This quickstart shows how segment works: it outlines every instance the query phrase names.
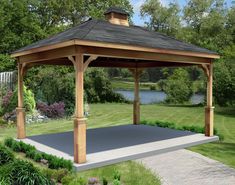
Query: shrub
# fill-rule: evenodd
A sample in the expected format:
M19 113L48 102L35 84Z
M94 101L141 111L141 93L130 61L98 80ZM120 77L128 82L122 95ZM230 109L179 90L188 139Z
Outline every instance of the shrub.
M113 183L111 184L116 185L121 185L121 183L118 179L114 179Z
M177 125L171 122L158 121L158 120L154 122L149 121L145 120L144 120L140 122L142 123L141 124L153 126L157 126L165 128L169 128L179 130L192 131L190 132L200 133L204 134L205 132L205 128L201 126L190 125L176 126ZM224 136L222 134L218 133L217 129L215 127L214 129L214 134L218 136L221 141L224 140Z
M13 151L17 152L21 152L21 148L20 143L15 141L15 142L12 143L11 148Z
M108 185L108 181L104 176L102 179L102 184L104 185Z
M27 144L23 143L22 141L18 142L11 138L8 138L4 140L5 145L12 149L13 151L18 152L22 152L26 154L26 157L30 158L37 162L41 161L41 159L46 159L48 162L48 167L52 169L56 169L65 168L69 170L72 170L73 166L72 162L70 160L66 160L62 158L59 158L55 156L42 152L38 152L34 146Z
M6 138L4 141L5 146L9 147L10 149L12 146L12 142L13 144L14 140L13 138Z
M49 168L54 169L65 168L69 170L72 170L73 164L72 166L72 162L70 160L66 160L62 158L59 158L55 156L51 156L48 161L48 166Z
M7 125L9 123L0 117L0 125ZM1 112L0 114L1 116ZM1 108L0 107L0 109L1 109Z
M5 147L1 145L0 146L0 165L2 165L12 162L14 160L14 156L12 152L10 151Z
M150 85L150 90L156 90L156 86L154 85Z
M74 178L71 182L70 181L68 185L87 185L87 181L83 178L81 177L78 177Z
M9 91L5 97L4 95L3 102L3 112L5 113L14 111L17 106L18 98L18 87L14 90L13 94ZM32 113L35 108L36 104L34 99L34 95L31 90L28 90L24 85L23 89L24 97L24 106L27 112L28 112Z
M34 154L33 160L37 162L40 162L42 158L42 154L38 152Z
M27 155L25 156L31 159L34 159L36 154L36 150L29 150L28 152L27 150L25 154Z
M29 184L36 185L38 184L49 185L53 183L43 175L38 169L33 166L33 164L26 161L21 160L17 159L12 163L11 178L13 184Z
M189 79L189 75L187 71L187 70L179 68L180 69L175 69L172 75L167 78L166 83L164 87L164 91L167 95L166 102L169 103L175 103L173 104L183 103L189 101L190 98L193 92L192 89L192 83Z
M4 164L6 165L1 165L0 170L0 185L10 185L11 183L11 175L10 177L11 167L12 161L9 163Z
M73 180L74 178L75 180L76 176L75 174L70 174L65 176L61 179L61 183L64 185L69 185Z
M62 102L57 103L57 102L54 103L50 105L47 104L42 102L38 102L37 105L37 109L42 113L48 117L51 118L62 118L64 116L65 112L65 104Z
M114 170L113 179L117 179L119 182L121 178L121 175L119 171L118 170Z
M20 147L20 151L26 153L28 151L36 150L37 149L33 146L29 144L23 143L25 142L20 141L19 143ZM16 140L15 142L17 142Z

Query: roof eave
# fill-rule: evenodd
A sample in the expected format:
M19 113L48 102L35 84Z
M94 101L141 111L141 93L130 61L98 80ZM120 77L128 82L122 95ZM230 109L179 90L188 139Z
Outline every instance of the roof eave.
M105 42L101 42L85 40L73 39L75 40L71 40L63 42L45 46L35 48L23 51L12 53L10 56L14 58L29 54L41 52L64 47L69 46L75 45L86 46L100 47L116 49L132 50L137 51L151 52L163 54L170 54L188 56L196 57L200 57L214 59L218 59L221 57L217 54L216 54L197 52L188 51L174 50L168 49L154 48L139 46L111 43Z

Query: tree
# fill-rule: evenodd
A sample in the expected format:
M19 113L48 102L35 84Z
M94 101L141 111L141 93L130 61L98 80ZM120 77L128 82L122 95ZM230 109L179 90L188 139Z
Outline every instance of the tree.
M149 29L165 33L169 35L175 36L178 31L179 31L180 27L180 15L179 17L180 10L179 5L175 3L170 3L168 7L164 7L160 2L159 0L147 0L141 7L141 16L144 17L148 17L150 21L146 22L146 23Z
M188 71L182 68L178 68L176 69L175 69L172 75L168 77L165 83L164 90L164 91L167 95L166 101L167 103L171 103L178 104L188 102L190 98L192 95L192 83L189 79L189 76Z
M227 33L225 28L226 22L226 14L227 10L224 6L224 0L190 0L183 10L184 14L184 20L186 23L185 31L181 36L183 40L186 32L189 32L191 37L187 36L186 40L194 44L213 50L220 52L226 45L230 42L231 38Z
M0 72L2 72L16 70L17 64L16 66L16 61L9 56L10 55L0 54Z
M0 40L0 53L9 53L19 48L29 44L45 37L45 34L43 30L40 26L40 23L37 16L30 8L34 1L32 0L3 0L1 1L0 12L0 31L1 35Z

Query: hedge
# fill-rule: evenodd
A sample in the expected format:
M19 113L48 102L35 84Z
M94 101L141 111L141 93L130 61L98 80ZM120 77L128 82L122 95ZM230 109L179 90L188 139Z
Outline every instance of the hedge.
M69 170L69 171L73 169L72 168L73 166L71 161L70 160L66 160L62 158L57 157L53 155L47 154L43 152L38 152L35 147L29 144L23 143L25 142L19 141L19 142L11 138L6 138L4 141L5 146L6 146L12 149L13 151L18 152L22 152L26 154L26 157L31 159L37 162L39 162L43 159L47 160L48 162L48 167L52 169L56 169L65 168Z
M189 131L197 133L203 133L204 135L205 131L205 128L202 126L188 125L178 126L174 123L173 122L159 121L160 120L152 121L142 120L141 123L142 124L146 125L155 126L166 128L174 129L179 130ZM214 134L219 136L219 139L222 141L224 138L224 136L220 133L218 131L215 127L214 129Z

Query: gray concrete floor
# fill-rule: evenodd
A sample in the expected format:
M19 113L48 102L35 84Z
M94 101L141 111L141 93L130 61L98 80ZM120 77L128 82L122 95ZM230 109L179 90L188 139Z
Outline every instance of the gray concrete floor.
M132 160L164 153L177 150L196 145L210 142L218 140L218 136L206 137L202 134L193 133L188 131L181 131L172 129L156 127L157 126L135 125L124 125L118 126L92 129L87 129L87 163L79 164L74 163L74 168L78 171L99 167L129 160ZM26 143L33 145L40 151L44 152L73 161L73 131L69 132L32 136L22 140Z
M138 125L123 125L119 126L107 127L102 128L88 129L87 132L87 154L95 153L103 151L111 150L136 145L153 142L163 140L192 135L196 134L195 133L164 128L154 126ZM27 137L30 139L37 142L48 146L61 151L70 155L73 155L73 131L67 132L51 134L33 136Z

